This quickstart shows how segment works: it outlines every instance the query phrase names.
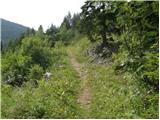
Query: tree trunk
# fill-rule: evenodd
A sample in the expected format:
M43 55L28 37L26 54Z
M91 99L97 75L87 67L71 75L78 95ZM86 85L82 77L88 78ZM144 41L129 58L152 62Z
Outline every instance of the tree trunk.
M102 35L103 44L107 45L108 44L105 31L102 31L101 37Z

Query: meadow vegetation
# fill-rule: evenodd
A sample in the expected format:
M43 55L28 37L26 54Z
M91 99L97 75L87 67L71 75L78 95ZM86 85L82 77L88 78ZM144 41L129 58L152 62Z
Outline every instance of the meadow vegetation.
M2 61L1 71L2 75L1 84L1 118L26 118L30 119L39 118L100 118L108 119L115 118L153 118L157 119L159 116L159 95L158 54L158 15L159 3L155 1L137 2L133 1L129 2L124 2L108 1L104 2L94 1L86 1L82 7L82 13L72 15L69 13L64 19L60 27L56 27L53 25L44 32L42 26L40 26L37 32L33 29L29 29L15 43L10 43L7 49L2 52ZM91 100L89 100L89 107L83 106L79 103L79 96L84 90L84 86L82 86L82 81L90 89L91 95ZM44 75L47 72L51 72L52 76L49 80L45 80ZM79 66L75 67L70 59L74 59ZM72 55L71 56L68 52L69 50ZM85 73L81 75L84 71Z

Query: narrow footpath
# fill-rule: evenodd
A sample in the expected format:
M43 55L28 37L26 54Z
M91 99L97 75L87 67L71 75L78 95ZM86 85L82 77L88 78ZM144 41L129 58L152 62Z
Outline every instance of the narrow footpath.
M89 82L87 78L87 73L88 75L86 68L85 70L85 65L81 63L80 63L76 60L75 56L71 50L69 50L67 51L70 58L71 63L74 68L77 72L78 73L81 80L81 91L79 91L79 97L77 101L80 103L81 107L85 109L88 114L90 106L90 105L92 97L91 87L90 86Z

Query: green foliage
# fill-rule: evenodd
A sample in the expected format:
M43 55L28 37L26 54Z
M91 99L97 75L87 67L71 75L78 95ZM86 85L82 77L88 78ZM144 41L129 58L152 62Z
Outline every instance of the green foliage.
M102 119L112 119L110 118L117 119L121 119L128 118L132 119L153 118L157 119L158 117L158 109L159 104L158 99L159 93L154 91L155 90L150 87L145 87L147 86L143 82L133 76L135 75L125 71L123 72L122 73L120 69L120 73L115 73L114 69L117 64L126 62L128 57L128 53L127 51L119 52L118 54L114 54L113 58L114 62L104 65L106 64L95 64L87 63L91 60L83 53L85 53L87 48L93 45L89 43L89 40L87 43L87 38L84 38L75 43L68 49L71 49L76 57L77 60L82 63L85 64L85 69L87 69L88 73L86 78L89 82L91 86L92 90L92 96L93 96L90 109L89 110L89 117L87 118ZM143 70L149 70L150 67L145 66L147 68ZM155 55L155 60L157 60L156 56ZM140 70L140 75L142 70ZM146 64L147 66L147 61Z
M72 21L72 26L75 30L79 30L79 32L81 32L80 23L80 14L76 13L78 14L73 14Z
M72 13L68 12L68 15L64 17L64 19L62 23L62 26L65 26L67 30L71 28L71 14Z
M9 81L14 83L13 84L17 85L21 85L23 81L27 80L26 79L25 76L26 78L28 71L29 66L30 68L30 64L31 58L28 56L24 55L17 51L15 52L8 51L5 55L5 56L2 57L2 81L4 81L4 82L8 80L11 80ZM19 79L18 76L20 75L23 77Z
M80 16L79 14L75 14L74 13L73 18L69 12L68 15L64 17L64 19L56 35L57 40L59 41L63 41L65 45L67 45L71 43L73 39L74 40L75 40L81 37L82 35L80 34L81 30L80 25Z
M141 73L141 77L145 79L146 81L147 82L148 82L152 85L157 89L159 88L159 70L157 69L159 56L158 53L146 53L145 57L144 58L144 62L143 60L144 64L141 66L141 70L140 67L137 72L140 72Z
M79 41L73 41L71 45L72 46L68 46L69 50L70 48L73 53L74 53L77 60L77 61L81 63L88 62L89 57L87 56L86 51L88 48L92 46L92 45L86 36L84 38L83 36L80 40L79 38Z
M82 20L83 29L86 33L91 41L96 41L100 35L104 44L110 41L119 41L121 44L121 52L126 51L128 56L120 62L126 62L123 64L126 64L131 72L136 72L137 76L141 76L137 79L149 79L145 81L149 84L158 86L158 62L157 64L158 58L158 23L158 2L154 1L141 1L137 2L133 1L129 2L114 2L108 1L104 2L100 1L86 1L82 8L82 14L81 12ZM150 56L157 56L155 57L148 57ZM146 63L150 65L147 67Z
M36 33L33 27L31 30L29 27L25 33L24 32L24 37L36 35L34 34ZM22 35L23 37L23 34Z
M100 65L98 66L92 66L89 68L90 74L91 72L90 79L93 86L94 94L94 96L91 108L92 111L91 114L93 118L104 118L102 119L111 118L115 118L113 119L120 118L129 118L133 119L146 118L158 118L158 93L153 92L152 90L146 89L146 85L145 87L142 82L140 87L139 85L139 81L133 78L130 74L126 73L115 75L112 66L105 66Z
M42 39L44 39L44 33L42 25L40 25L37 32L36 31L36 35L40 37Z
M23 51L23 54L30 56L31 56L32 60L32 64L38 64L45 69L49 66L50 66L51 62L51 57L49 57L53 54L52 53L50 49L50 45L48 41L48 39L44 38L46 39L41 39L41 37L37 36L32 36L34 37L25 38L22 42L21 50Z
M116 13L114 9L115 9L114 2L104 1L86 1L84 5L82 6L82 10L81 17L82 15L82 20L81 20L84 32L87 34L91 42L92 42L96 41L100 36L104 43L108 44L107 43L112 40L111 35L111 33L113 33L118 30L117 29L115 24L116 22L116 17L115 15Z
M79 13L72 16L69 12L65 17L59 29L52 25L45 34L41 25L37 32L32 29L28 29L26 33L22 37L17 44L10 43L9 47L2 55L2 98L1 102L2 112L2 118L26 118L30 119L43 118L115 118L158 118L158 95L159 82L158 69L158 25L158 2L154 1L137 2L131 1L132 2L90 1L86 1L82 9L81 17ZM108 45L111 41L121 43L119 49L118 53L114 53L112 57L112 62L108 64L91 64L89 58L86 53L86 49L94 45L92 42L99 39ZM85 69L87 72L86 78L91 87L92 97L91 105L87 112L88 116L85 116L86 114L77 101L80 89L80 79L77 72L76 72L71 64L70 59L66 51L68 50L72 52L79 63L84 65ZM45 71L50 71L53 75L48 81L43 80L43 75ZM115 71L116 67L122 64L124 65L123 70ZM85 37L81 32L86 33L90 41Z
M27 82L20 88L12 88L11 86L5 85L2 86L2 118L19 118L17 119L24 118L32 119L37 118L70 118L78 118L83 117L81 113L82 113L77 101L80 82L79 77L76 72L72 67L69 61L69 59L66 53L66 51L62 44L58 46L60 47L56 47L53 51L54 55L53 59L54 63L51 68L51 72L53 73L53 77L48 81L46 81L42 80L38 81L38 87L31 87L29 83ZM31 71L30 76L32 76L33 74L33 78L39 76L34 76L34 72L35 74L42 72L42 68L38 65L34 65L30 70Z
M50 42L52 47L54 47L55 43L57 40L57 35L56 35L58 31L58 27L57 29L54 25L53 27L53 23L50 28L46 30L46 34L48 35L48 38Z
M74 36L74 31L71 29L67 30L66 27L61 27L58 33L57 34L59 40L63 41L66 45L69 44L69 43Z
M29 69L29 73L28 77L33 85L37 85L38 84L37 81L42 79L44 72L43 68L36 64L31 68Z
M139 79L145 80L149 84L153 86L158 86L159 81L158 76L158 26L158 11L155 9L158 8L158 2L153 2L149 1L151 2L134 2L124 3L120 4L120 7L118 8L119 12L117 15L117 22L123 31L119 37L121 42L122 42L122 49L127 51L128 52L128 56L127 61L130 69L134 72L136 71L137 76L139 76ZM133 59L132 60L132 61L129 60Z
M52 52L48 41L47 37L43 39L39 36L37 35L33 35L35 36L30 36L26 37L22 40L20 44L15 50L15 51L10 50L10 49L5 52L2 56L2 80L5 82L9 81L8 82L13 85L23 85L21 84L25 81L29 81L28 77L32 77L29 74L29 70L30 72L32 71L33 73L35 67L38 67L33 65L37 64L38 64L41 69L45 70L50 66L52 62L52 58L49 56L52 56ZM38 72L42 73L42 70L38 69L41 70ZM21 76L20 78L17 76ZM33 71L31 69L33 68ZM31 66L35 66L33 67ZM36 69L38 68L35 68Z

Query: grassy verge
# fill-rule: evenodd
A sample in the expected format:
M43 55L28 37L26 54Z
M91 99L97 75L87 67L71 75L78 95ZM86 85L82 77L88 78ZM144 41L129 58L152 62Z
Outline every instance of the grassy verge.
M92 113L91 114L92 118L144 118L158 118L158 93L156 93L150 90L146 89L146 85L145 87L141 82L141 84L128 73L123 73L116 75L111 65L110 66L106 65L93 65L89 67L90 74L90 78L94 95L91 109Z
M7 85L2 85L2 114L2 118L87 118L150 118L158 118L158 100L159 94L153 91L148 89L143 83L139 83L139 81L133 77L130 73L125 72L121 73L115 73L113 68L115 63L113 62L110 64L91 64L90 59L85 53L87 48L93 45L86 38L82 38L81 40L73 42L69 47L65 47L59 42L53 50L53 62L51 67L50 65L50 70L53 74L52 80L47 81L41 80L37 83L40 85L36 88L31 86L30 83L26 83L20 88L14 88ZM77 72L73 68L70 62L70 59L66 52L69 48L75 56L77 61L82 64L84 64L84 69L88 71L87 76L88 81L92 90L92 97L91 106L88 113L80 108L80 106L77 102L78 96L81 89L80 82L81 82Z
M93 46L88 42L86 42L86 38L83 38L82 40L72 46L71 48L75 55L78 61L82 63L86 63L85 68L88 72L88 76L87 78L92 88L93 96L91 104L90 113L89 119L90 118L158 118L158 96L159 94L151 89L149 89L143 84L145 83L140 83L140 81L134 78L131 74L127 72L119 73L115 73L114 68L114 67L116 63L113 62L109 64L90 64L90 58L89 58L84 54L87 48L91 46Z
M71 65L68 57L63 46L56 46L58 47L53 50L54 57L53 55L53 64L50 68L51 72L53 73L53 77L49 81L39 80L37 88L31 86L30 83L26 83L20 88L14 88L10 86L6 85L2 85L2 118L82 118L81 113L82 113L78 103L77 102L78 92L80 88L79 85L79 81L80 83L79 77Z

